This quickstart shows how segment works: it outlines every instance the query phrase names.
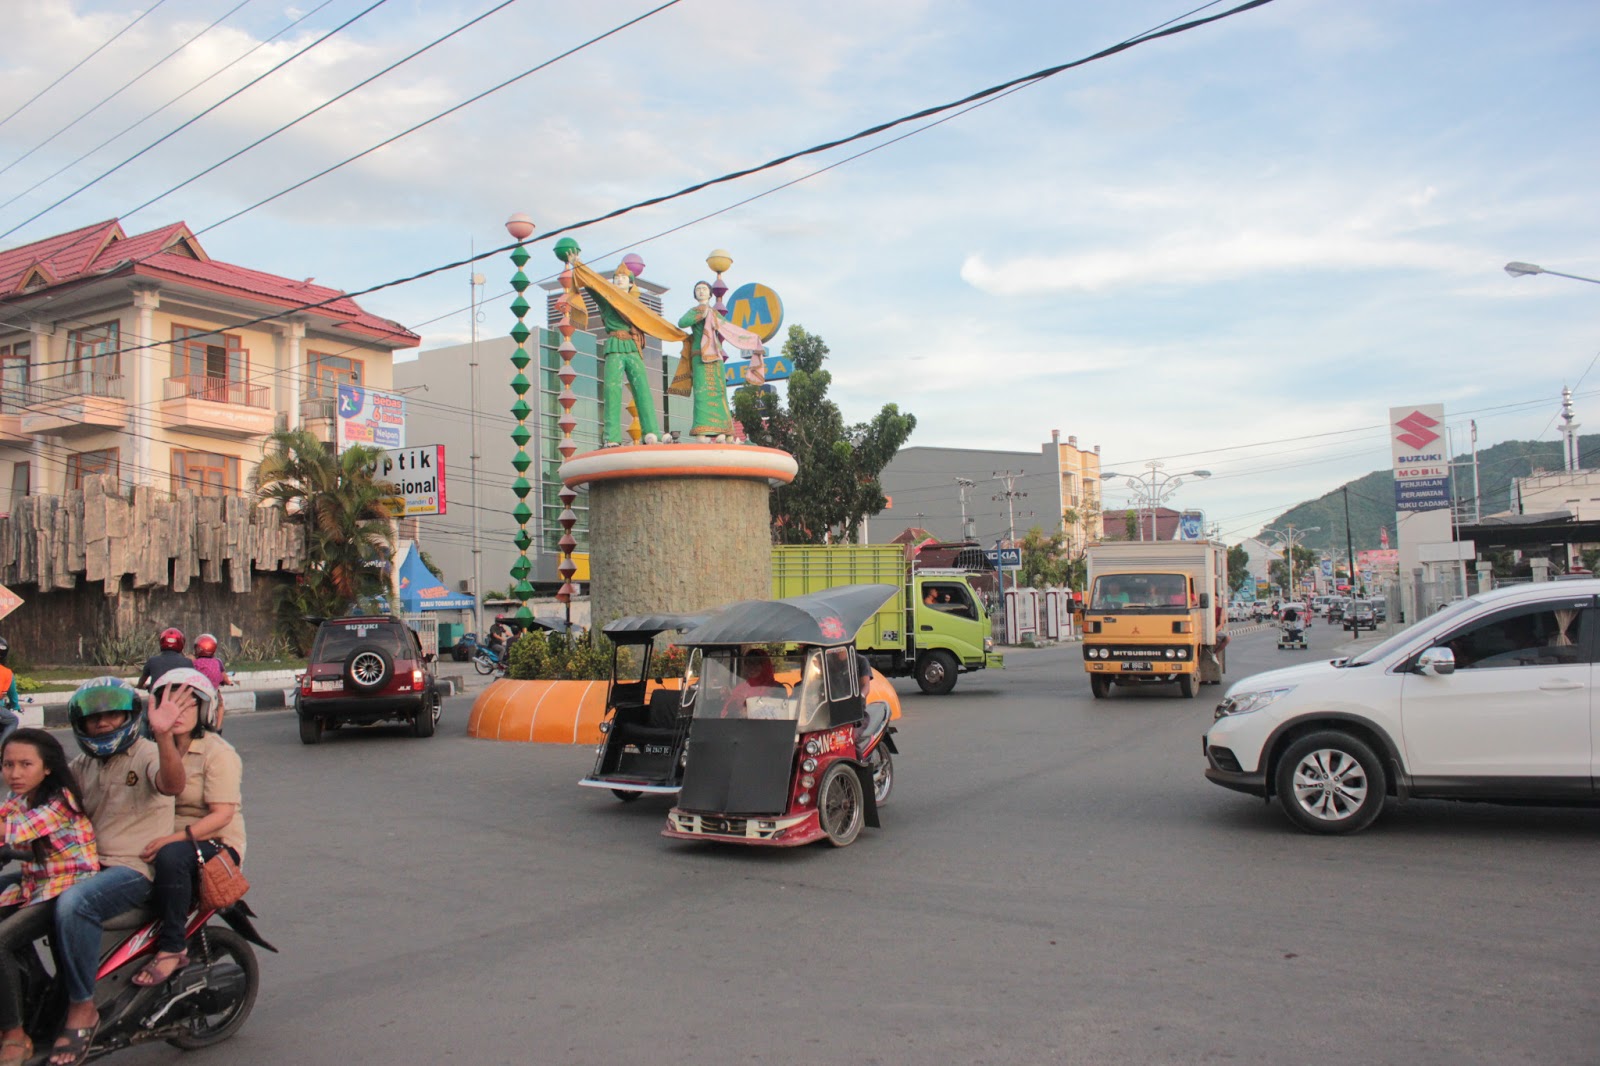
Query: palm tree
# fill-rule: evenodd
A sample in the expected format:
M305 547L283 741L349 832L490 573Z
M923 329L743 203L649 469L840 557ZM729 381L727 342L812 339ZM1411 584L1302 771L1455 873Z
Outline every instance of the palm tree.
M398 492L393 484L374 475L382 451L372 447L352 446L337 454L304 428L274 433L253 478L259 495L305 526L306 560L301 582L288 591L280 606L280 621L303 646L310 632L306 617L337 617L358 600L381 590L380 572L371 564L394 553L388 499Z

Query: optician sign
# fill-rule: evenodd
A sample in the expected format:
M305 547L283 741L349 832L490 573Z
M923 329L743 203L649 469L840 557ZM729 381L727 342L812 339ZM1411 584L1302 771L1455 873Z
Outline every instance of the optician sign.
M338 385L335 414L337 447L341 450L351 445L363 445L386 449L403 448L405 441L405 400L403 396L381 392L356 385Z
M1442 403L1391 408L1389 414L1393 468L1395 483L1395 508L1401 512L1420 512L1450 507L1449 462L1448 448L1444 428L1444 409Z
M390 498L390 506L397 517L447 514L445 471L445 445L387 449L377 474L381 479L393 482L399 491L398 495Z

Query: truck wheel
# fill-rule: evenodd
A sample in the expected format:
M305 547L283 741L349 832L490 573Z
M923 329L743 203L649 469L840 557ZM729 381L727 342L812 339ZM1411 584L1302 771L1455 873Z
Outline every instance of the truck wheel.
M1090 679L1091 683L1091 690L1092 694L1095 699L1102 699L1107 698L1109 694L1110 684L1106 678L1098 675L1091 675Z
M947 694L955 687L958 668L956 661L950 653L940 650L936 650L924 654L918 661L916 678L921 691L926 694L939 695Z
M1182 698L1191 699L1196 696L1197 687L1194 674L1180 674L1178 680L1180 694Z

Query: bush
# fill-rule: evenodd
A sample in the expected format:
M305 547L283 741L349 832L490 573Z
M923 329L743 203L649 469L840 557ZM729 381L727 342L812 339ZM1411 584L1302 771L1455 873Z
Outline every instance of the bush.
M657 680L682 677L687 663L688 654L686 650L676 645L669 645L664 648L657 648L652 657L649 673L652 678Z
M508 677L518 680L609 680L611 670L612 643L603 636L586 633L571 637L542 630L528 630L511 644L508 661Z
M241 638L236 641L236 648L233 658L238 661L249 662L269 662L295 658L294 648L289 640L281 634L276 634L265 639Z
M20 675L15 676L15 682L19 693L32 693L42 691L45 687L43 683Z
M116 667L142 665L159 647L159 630L147 629L119 637L115 636L105 638L94 648L90 660L97 666Z

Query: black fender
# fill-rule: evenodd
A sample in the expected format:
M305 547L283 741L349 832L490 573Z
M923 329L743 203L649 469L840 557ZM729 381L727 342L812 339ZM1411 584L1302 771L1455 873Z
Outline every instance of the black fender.
M852 761L851 765L856 774L861 785L863 798L865 806L864 819L865 826L878 829L881 825L878 813L871 770L864 764Z
M1400 746L1387 730L1365 716L1351 712L1335 711L1300 716L1280 724L1269 736L1262 747L1264 764L1270 760L1271 766L1263 765L1259 768L1265 775L1265 796L1270 799L1272 795L1272 781L1278 756L1287 742L1286 737L1291 733L1297 734L1324 727L1353 726L1366 732L1378 742L1378 753L1390 772L1396 797L1403 801L1409 797L1410 779L1402 758Z
M900 754L892 736L898 731L891 725L886 728L884 735L880 743L889 753L897 755Z
M277 948L263 939L250 919L256 915L242 899L232 906L218 912L219 916L232 928L248 941L273 953L279 953Z

